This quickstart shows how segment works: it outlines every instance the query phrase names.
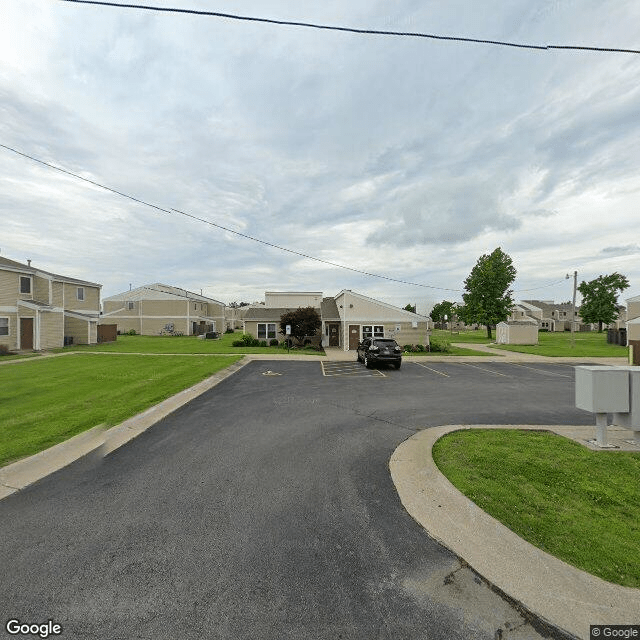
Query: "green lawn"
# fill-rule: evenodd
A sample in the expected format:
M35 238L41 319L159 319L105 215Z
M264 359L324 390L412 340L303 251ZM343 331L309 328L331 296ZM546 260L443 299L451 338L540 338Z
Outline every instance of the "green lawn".
M485 328L480 330L470 331L461 330L458 334L443 330L432 330L432 338L448 340L455 343L462 343L491 344L492 348L511 351L554 357L628 357L628 347L608 344L606 331L601 333L595 332L576 332L574 336L575 346L571 348L571 332L538 332L539 345L498 345L492 344L495 340L495 330L492 331L492 340L487 339Z
M487 337L486 328L476 330L466 330L462 329L458 332L454 331L453 333L448 330L433 329L431 333L432 337L447 339L451 342L460 343L473 343L488 344L495 340L495 331L492 329L492 338L490 341Z
M161 336L119 335L116 342L89 346L83 345L70 346L55 351L92 351L130 353L164 353L187 354L286 354L288 349L281 347L233 347L232 342L242 337L242 332L236 332L232 334L222 334L219 340L202 340L195 336ZM308 348L302 349L292 349L291 353L315 355L322 355L324 351L318 351Z
M534 545L575 566L613 583L636 588L640 585L640 454L625 452L595 452L558 435L541 431L473 429L449 433L434 444L433 456L438 467L457 488L485 511Z
M613 344L607 344L607 332L576 332L574 336L575 346L571 348L571 332L538 332L539 344L530 346L524 345L499 345L495 348L525 353L556 357L562 356L569 357L615 357L628 358L628 348Z
M99 424L114 425L152 406L224 368L241 358L205 356L121 356L72 354L64 357L38 359L0 367L0 465L38 452Z

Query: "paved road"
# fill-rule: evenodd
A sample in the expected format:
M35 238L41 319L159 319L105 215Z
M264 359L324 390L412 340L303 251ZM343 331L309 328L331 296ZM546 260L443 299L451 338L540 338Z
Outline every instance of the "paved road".
M370 371L330 362L254 362L103 460L85 459L0 502L0 611L3 623L11 617L32 623L51 619L63 625L63 638L102 639L366 639L518 639L563 636L532 622L432 539L404 512L389 476L388 461L396 446L420 428L449 423L584 423L586 415L573 407L573 368L565 365L489 363L405 363L401 370Z

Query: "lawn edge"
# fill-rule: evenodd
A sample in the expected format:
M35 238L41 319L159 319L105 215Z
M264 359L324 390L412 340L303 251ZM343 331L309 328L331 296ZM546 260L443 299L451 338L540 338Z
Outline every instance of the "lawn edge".
M635 624L634 614L640 608L640 590L607 582L567 563L535 547L489 515L463 494L440 472L432 457L432 445L442 436L453 431L483 428L546 430L561 434L562 426L529 425L446 425L422 430L407 439L394 451L389 462L391 476L404 508L433 538L452 551L487 581L544 622L581 638L589 638L589 624ZM589 617L585 618L584 611L589 611Z
M0 468L0 500L71 464L80 458L95 453L102 458L135 438L162 419L202 394L214 387L252 361L251 356L242 356L240 359L205 379L183 390L116 425L106 429L104 425L98 425L44 450Z

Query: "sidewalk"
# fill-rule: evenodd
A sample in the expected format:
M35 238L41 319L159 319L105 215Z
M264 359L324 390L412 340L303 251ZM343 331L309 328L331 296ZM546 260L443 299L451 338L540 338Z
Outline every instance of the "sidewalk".
M433 444L443 435L452 431L471 428L463 425L450 425L423 430L402 443L393 454L390 461L391 475L403 505L410 515L436 540L454 552L490 583L545 621L582 639L588 640L590 624L639 624L640 590L611 584L565 563L528 543L483 511L453 486L437 468L431 454ZM547 429L585 444L584 438L593 437L594 427L574 427L529 425L473 425L473 428ZM633 432L617 433L622 441Z

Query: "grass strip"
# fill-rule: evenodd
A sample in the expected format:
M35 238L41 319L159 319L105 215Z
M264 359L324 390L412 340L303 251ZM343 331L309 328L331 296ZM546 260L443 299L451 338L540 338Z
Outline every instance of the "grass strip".
M448 330L432 330L432 338L447 340L454 343L491 344L492 348L523 353L553 357L628 357L628 348L613 344L608 344L606 331L601 333L595 332L574 332L574 347L571 347L571 332L538 332L538 345L495 345L495 331L492 332L492 340L487 339L486 329L478 330L462 330L458 333L451 334Z
M449 433L436 442L433 449L434 461L446 477L465 495L485 511L530 543L572 565L610 582L630 587L640 588L640 454L627 452L595 452L561 436L543 431L472 429Z
M54 350L60 352L76 351L81 352L86 351L134 353L211 354L270 354L287 355L287 348L279 346L268 347L232 347L232 342L240 338L243 334L237 332L232 334L222 334L220 338L215 340L208 340L200 339L196 336L164 336L120 335L115 342L95 345L77 345ZM289 353L312 355L324 355L324 351L317 351L311 348L293 349Z
M210 376L241 358L221 357L174 357L125 355L116 357L90 357L80 354L72 354L66 357L39 359L14 366L0 367L0 466L45 449L99 424L114 425L140 412Z

